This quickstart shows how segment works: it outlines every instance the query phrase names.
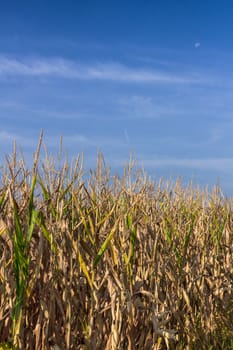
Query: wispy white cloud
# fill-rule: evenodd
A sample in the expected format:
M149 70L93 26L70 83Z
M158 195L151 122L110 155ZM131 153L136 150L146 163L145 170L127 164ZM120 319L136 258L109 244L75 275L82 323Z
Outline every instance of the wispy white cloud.
M182 158L161 158L157 159L143 159L142 162L145 167L171 167L177 167L193 169L208 170L219 171L217 172L232 171L233 169L233 158L196 158L192 159Z
M62 59L53 59L49 60L41 59L27 59L23 60L5 57L6 56L0 56L0 75L8 75L13 76L17 75L26 76L57 76L69 78L73 78L74 71L71 62L66 61ZM77 77L78 72L76 69L75 74Z
M126 129L124 129L124 136L119 134L118 136L112 137L100 135L94 135L90 136L86 134L82 133L56 133L48 134L45 130L43 138L43 143L49 148L53 151L59 147L60 140L62 137L62 142L64 146L69 152L74 153L74 149L79 146L81 151L85 148L94 149L105 148L108 150L112 147L117 150L125 148L125 144L130 142L128 133ZM38 145L40 131L38 131L38 134L33 135L28 129L26 133L20 132L11 132L3 130L0 133L0 148L5 145L9 146L13 146L14 142L16 142L16 145L26 150L29 149L33 149Z
M31 137L27 135L23 135L22 133L17 133L5 131L3 130L4 131L0 131L0 145L2 148L7 145L7 146L11 145L10 146L14 144L15 141L18 146L27 147L35 147L37 144L37 140L31 136ZM39 133L38 135L38 141L39 139Z
M138 157L137 154L133 153L133 159L135 159L135 163L141 168L146 170L150 175L153 169L152 175L156 171L164 172L166 174L177 170L181 176L185 174L191 177L194 171L199 173L203 173L203 171L209 174L213 177L228 176L232 174L233 168L233 158L203 158L201 159L197 158L193 159L183 158L165 158L149 159L145 157ZM110 158L112 166L118 167L122 166L129 158L123 156L121 157L117 156L113 158L115 159ZM205 182L208 183L208 181Z
M45 134L43 138L44 143L50 148L59 148L60 137L62 137L63 143L66 148L70 148L76 145L80 145L81 147L88 146L92 146L97 147L97 142L94 140L88 137L83 134L76 134L54 135L47 135ZM6 145L13 145L16 141L16 145L22 147L26 150L29 148L35 148L39 140L39 132L38 137L34 137L27 132L25 135L22 133L17 133L5 131L0 131L0 147Z
M11 141L15 139L19 136L18 135L4 131L1 131L0 134L0 141L9 142L13 142Z
M119 98L117 102L122 116L126 116L128 118L139 118L157 119L163 117L167 117L174 114L179 112L180 116L184 112L180 109L174 109L174 105L173 107L168 106L168 104L162 105L156 102L154 98L150 96L138 95L134 95L130 96L124 97Z
M82 134L72 134L70 135L65 135L64 134L63 139L65 143L73 146L75 144L79 144L89 146L96 146L96 144L94 140L89 137L86 136Z
M86 64L61 58L45 59L41 58L25 59L17 59L4 56L0 56L0 76L5 77L9 76L42 77L54 77L70 79L95 80L142 83L156 83L179 84L202 83L204 82L201 77L191 74L188 76L171 74L147 68L141 68L129 67L125 65L117 63L108 63L110 62L100 63Z
M34 106L30 106L29 104L18 102L10 100L6 100L0 99L0 112L2 115L6 111L10 112L14 117L14 113L19 112L24 116L24 119L35 117L40 117L40 119L44 119L61 120L75 120L88 117L88 113L78 110L78 108L60 108L53 107L43 108Z

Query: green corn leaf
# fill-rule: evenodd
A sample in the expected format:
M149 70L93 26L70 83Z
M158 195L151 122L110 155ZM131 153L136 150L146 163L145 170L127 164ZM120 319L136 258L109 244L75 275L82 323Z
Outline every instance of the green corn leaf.
M136 236L137 230L136 226L135 226L132 231L131 233L130 240L130 254L129 258L131 266L133 263L135 250L135 246Z
M170 229L167 227L166 227L164 231L166 240L167 240L170 246L172 245L172 237Z
M15 243L19 249L20 248L22 251L25 247L25 245L23 232L20 221L19 217L18 208L16 203L14 199L14 212L15 230Z
M98 252L96 257L94 261L94 266L95 268L101 259L104 253L107 249L109 245L109 244L113 237L117 229L117 226L119 222L120 218L118 218L115 223L112 229L102 245Z
M20 223L19 214L17 205L13 196L12 197L14 209L14 217L15 227L13 239L14 251L14 259L13 264L16 283L16 297L13 309L12 320L13 318L13 336L16 335L21 326L22 314L22 310L24 299L27 282L29 265L29 257L26 256L26 244L24 235L22 227Z
M130 229L132 225L132 218L130 214L128 213L126 217L126 224L128 229Z
M30 243L34 228L37 221L39 215L39 211L34 209L33 209L31 213L30 222L30 224L28 228L27 237L27 241L28 245Z
M50 195L45 186L41 178L39 178L39 183L41 187L45 200L48 202L50 198Z
M29 201L29 227L31 223L32 214L34 206L34 193L36 182L36 176L33 176L33 178L32 183L30 196Z

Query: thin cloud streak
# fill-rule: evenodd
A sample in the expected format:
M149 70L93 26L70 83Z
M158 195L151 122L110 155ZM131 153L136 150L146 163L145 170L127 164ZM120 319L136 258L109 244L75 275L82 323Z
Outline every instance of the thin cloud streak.
M199 158L192 159L188 159L184 158L180 159L176 158L165 158L167 159L163 159L147 160L145 159L140 162L146 167L177 167L197 169L206 170L217 170L218 172L231 171L233 170L233 158L205 158L197 159Z
M58 110L60 109L51 108L43 109L29 106L25 103L21 103L10 101L11 100L7 101L0 100L0 113L3 113L3 111L7 111L12 113L14 119L14 115L12 112L16 113L21 112L19 113L23 114L24 119L30 118L30 120L32 116L40 117L40 119L44 119L65 120L75 120L83 118L86 118L90 116L88 113L81 111L76 108L72 109L65 109L65 108Z
M56 136L50 135L47 136L45 135L43 140L45 144L49 146L49 147L54 146L58 146L60 137L62 136L62 138L65 143L72 144L79 143L85 145L92 146L96 146L96 143L89 138L82 134L75 134L71 135L64 135ZM34 146L38 141L34 139L36 138L35 137L27 136L23 136L22 134L18 134L5 131L1 131L0 134L0 143L2 142L10 144L14 145L13 144L15 141L17 145L26 147L30 146ZM39 134L38 136L38 140L39 140Z
M26 137L20 134L13 133L9 132L3 130L3 131L0 132L0 146L10 145L14 146L13 145L15 141L17 146L28 147L32 147L36 146L37 142L36 144L35 138L30 137ZM38 136L38 141L39 139L39 134Z
M137 157L137 154L133 154L133 158L135 155L135 163L138 167L146 170L146 172L152 170L150 169L157 170L175 170L175 168L180 168L192 170L208 171L212 171L214 175L218 176L218 174L231 174L233 170L233 158L205 158L201 159L195 158L197 159L176 158L156 159L148 159L141 157ZM115 157L114 159L110 158L112 166L119 167L123 165L125 161L125 157L118 157L120 158Z
M131 96L122 97L117 101L120 112L121 112L119 118L125 118L125 115L129 119L157 119L166 118L172 115L177 114L181 115L185 113L186 116L187 112L180 109L179 110L173 106L168 106L168 102L166 105L160 105L155 101L153 97L140 95L133 95Z
M0 77L15 77L19 76L28 77L54 77L68 79L113 81L131 83L154 83L177 84L195 84L206 83L202 78L191 75L190 76L174 75L157 71L153 69L137 68L131 68L125 65L117 63L96 63L88 65L61 58L45 59L19 59L9 58L5 56L0 56Z
M73 152L72 149L75 145L79 145L82 147L90 147L98 149L103 146L108 147L112 146L117 148L124 147L124 145L121 138L94 137L90 137L83 134L63 134L58 135L44 135L43 142L47 147L52 148L56 148L59 146L60 138L61 136L64 145L69 151ZM2 143L13 146L15 141L17 146L28 148L34 147L37 145L39 138L39 133L38 136L38 141L35 137L4 131L0 131L0 147Z

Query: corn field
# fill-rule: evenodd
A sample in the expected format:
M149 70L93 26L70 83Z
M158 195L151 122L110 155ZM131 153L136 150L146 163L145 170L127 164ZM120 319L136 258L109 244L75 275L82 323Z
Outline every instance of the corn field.
M112 175L102 156L98 155L96 169L84 174L83 158L79 157L73 162L64 161L59 167L49 154L42 162L40 155L41 138L31 169L27 167L23 158L14 151L1 168L0 193L0 349L47 350L85 349L89 350L184 349L233 349L233 199L225 198L218 186L211 191L196 189L191 185L184 188L179 180L174 183L150 180L132 161L127 165L122 176Z

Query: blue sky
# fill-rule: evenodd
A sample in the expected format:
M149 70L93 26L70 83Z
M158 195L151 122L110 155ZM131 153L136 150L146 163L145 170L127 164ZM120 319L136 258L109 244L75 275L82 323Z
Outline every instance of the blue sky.
M197 184L213 186L219 179L225 194L233 195L233 65L233 4L232 0L201 1L197 0L167 1L100 1L71 1L16 1L1 2L0 24L0 159L3 163L5 154L11 152L14 139L21 146L27 160L35 149L41 128L49 152L55 153L59 147L59 137L63 136L64 151L68 151L70 158L84 152L86 166L94 168L98 149L101 149L108 165L115 171L119 171L129 158L131 153L152 177L174 178L181 176L185 182L192 180Z

